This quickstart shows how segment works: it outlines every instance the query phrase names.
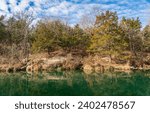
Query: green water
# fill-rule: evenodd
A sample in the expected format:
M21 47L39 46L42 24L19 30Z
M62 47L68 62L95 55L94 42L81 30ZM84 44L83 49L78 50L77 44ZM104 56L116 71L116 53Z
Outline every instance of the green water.
M150 72L140 72L123 73L119 72L113 73L93 74L87 75L80 71L69 71L65 72L55 72L47 73L29 74L23 73L5 74L1 73L0 76L0 95L3 96L34 96L79 96L131 96L146 96L146 95L150 96Z

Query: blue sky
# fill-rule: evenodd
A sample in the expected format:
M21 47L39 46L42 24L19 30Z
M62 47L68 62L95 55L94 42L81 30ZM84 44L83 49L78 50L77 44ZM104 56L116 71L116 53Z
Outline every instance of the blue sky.
M0 15L5 15L9 16L18 11L24 11L24 10L28 11L32 11L38 20L39 19L45 17L57 18L61 18L67 21L71 25L73 25L79 22L82 16L86 14L90 14L91 10L94 8L102 10L108 10L117 11L120 18L123 16L130 17L135 17L133 18L139 17L142 22L143 27L144 26L149 23L150 23L150 0L0 0Z

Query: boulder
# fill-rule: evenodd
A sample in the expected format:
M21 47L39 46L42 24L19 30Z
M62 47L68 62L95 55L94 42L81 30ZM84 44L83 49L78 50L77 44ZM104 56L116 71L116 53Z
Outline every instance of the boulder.
M97 66L96 65L94 69L96 73L103 73L105 69L104 70L104 66L100 65Z
M7 73L13 72L13 69L15 68L11 67L7 67L6 70Z
M28 73L32 73L33 69L32 70L32 65L28 65L26 68L26 72Z
M62 66L64 68L62 69L69 70L81 69L82 65L82 57L80 56L73 55L70 53L71 54L67 54L66 59Z
M94 72L94 68L90 65L88 64L84 64L83 67L83 71L87 74L92 74L90 73Z
M65 62L66 58L64 57L54 57L52 58L47 58L35 59L31 61L31 62L26 65L28 65L26 69L27 72L32 73L30 72L34 72L43 71L41 70L46 71L50 71L54 69L54 68L61 67L64 62Z
M18 63L13 65L13 70L14 72L19 71L25 71L26 69L26 65L21 63Z
M29 73L34 72L38 72L42 70L42 66L39 64L34 64L30 65L26 67L26 71Z

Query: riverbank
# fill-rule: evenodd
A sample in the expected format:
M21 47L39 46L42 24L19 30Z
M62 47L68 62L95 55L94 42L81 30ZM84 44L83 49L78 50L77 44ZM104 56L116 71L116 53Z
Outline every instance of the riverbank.
M14 72L25 71L28 73L34 73L42 71L50 72L51 71L56 71L71 70L75 70L79 69L84 71L87 74L93 73L94 72L99 73L103 73L106 71L120 71L129 72L136 69L139 70L150 70L150 66L148 56L143 65L144 66L138 65L136 67L132 65L131 64L129 61L123 61L120 63L116 63L119 61L111 60L110 62L110 58L105 56L93 55L86 55L84 56L79 54L73 53L59 52L54 52L49 55L50 54L44 53L31 55L30 54L28 59L24 59L19 61L18 63L16 60L16 62L12 64L8 63L1 63L0 66L0 71L3 72Z

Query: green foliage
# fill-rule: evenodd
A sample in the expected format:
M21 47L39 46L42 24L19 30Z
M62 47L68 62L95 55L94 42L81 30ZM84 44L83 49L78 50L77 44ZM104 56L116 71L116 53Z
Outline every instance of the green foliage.
M88 35L80 28L78 24L73 28L70 28L66 31L64 32L62 37L61 39L62 43L61 47L63 47L65 49L76 50L74 49L82 50L86 50L87 47L89 43L90 38L89 40L89 35Z
M54 21L41 21L37 22L32 28L32 23L33 19L31 15L26 13L18 13L11 17L6 20L3 15L0 18L0 53L8 53L12 56L17 56L21 55L27 57L31 49L33 53L43 52L47 52L49 53L53 51L62 49L71 52L78 52L83 53L87 52L110 56L113 56L124 59L135 58L142 59L142 52L150 52L150 26L148 25L141 31L141 23L139 18L127 18L123 17L119 22L117 12L105 11L96 16L95 26L90 27L90 29L82 29L78 24L72 27L58 20ZM9 55L4 55L7 56Z
M4 40L6 37L7 32L6 34L6 28L3 22L4 18L4 16L1 16L0 19L0 41Z
M73 28L70 27L66 25L59 21L46 21L44 22L39 22L35 30L34 35L35 38L32 45L32 51L35 52L47 51L49 52L55 50L62 49L69 50L69 51L73 49L86 49L87 44L89 39L88 37L81 28L77 25Z
M145 52L150 52L150 26L149 25L145 26L145 27L142 32L143 38L142 36L143 40L143 45L144 47L143 48Z
M124 40L122 39L121 35L121 31L118 25L118 17L116 12L113 12L107 11L105 12L104 12L97 16L96 19L95 26L93 30L93 36L91 37L91 41L90 50L95 53L95 52L107 55L116 55L121 52L121 49L126 45Z
M39 52L46 49L50 48L53 42L53 39L51 38L52 32L48 29L46 28L50 25L49 24L45 25L47 24L41 22L39 23L38 24L35 31L34 35L35 39L32 44L32 48L33 52Z
M62 36L63 30L65 25L64 25L59 21L52 21L54 22L48 21L46 21L42 22L42 21L38 23L35 29L34 36L34 40L32 44L32 51L35 52L47 51L49 52L54 50L58 48L59 48L60 43L60 39Z
M139 19L140 18L135 19L131 18L133 19L126 19L124 16L121 21L120 26L123 32L122 31L123 35L124 38L128 44L127 48L132 54L136 54L136 52L140 52L141 51L142 43L142 39L140 35L141 29L141 23Z
M7 54L8 53L10 54L6 56L9 57L12 62L15 59L20 62L20 59L23 59L28 57L29 53L29 49L30 45L29 41L31 36L31 26L30 26L32 22L32 16L27 13L23 12L20 12L15 14L9 18L4 20L3 22L3 26L6 28L3 30L0 29L0 34L3 38L3 41L0 42L3 42L3 50L7 50ZM4 36L2 35L1 34L2 30L3 31L5 30Z

